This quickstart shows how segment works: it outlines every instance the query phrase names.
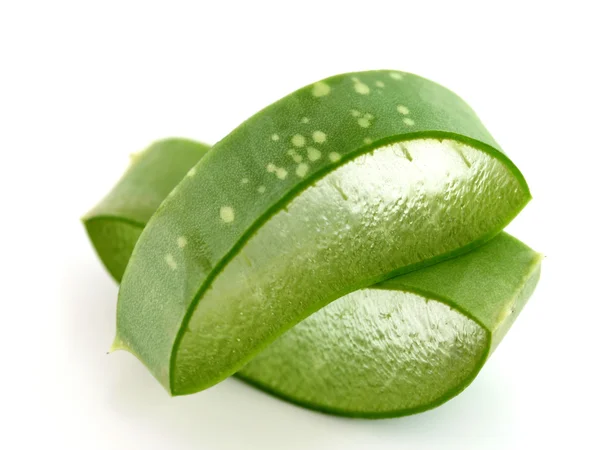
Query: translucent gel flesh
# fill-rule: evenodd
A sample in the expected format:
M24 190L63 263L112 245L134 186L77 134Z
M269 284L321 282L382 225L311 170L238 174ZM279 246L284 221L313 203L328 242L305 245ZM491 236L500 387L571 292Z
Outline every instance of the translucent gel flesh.
M400 269L455 250L501 227L519 206L509 201L520 202L524 195L513 195L522 189L517 180L501 162L480 150L451 140L420 139L384 146L344 164L304 191L266 222L227 265L200 299L180 343L175 362L172 387L175 394L196 391L214 384L237 370L251 357L289 327L324 305L354 290L366 287Z
M286 397L324 409L332 408L356 412L383 413L422 407L437 401L472 377L486 353L488 338L484 329L474 321L444 304L415 294L392 290L364 289L348 294L323 308L281 336L240 371L242 377L261 384Z

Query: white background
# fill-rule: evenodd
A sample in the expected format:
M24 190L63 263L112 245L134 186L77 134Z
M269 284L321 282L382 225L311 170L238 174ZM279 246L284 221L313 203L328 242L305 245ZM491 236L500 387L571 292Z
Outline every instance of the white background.
M598 63L600 36L594 1L486 2L360 1L274 2L271 6L254 0L236 4L221 1L180 3L61 1L0 1L0 65L1 301L0 449L40 448L81 449L463 449L598 448L598 322L600 313L598 221L600 104ZM254 112L299 87L336 73L382 68L414 72L444 84L466 99L526 176L535 198L508 230L545 255L541 284L515 325L473 384L461 395L436 410L405 418L376 421L340 419L293 407L232 379L197 395L171 399L138 361L124 352L106 355L114 334L117 289L97 259L78 219L105 193L128 164L128 155L160 137L185 136L213 143Z

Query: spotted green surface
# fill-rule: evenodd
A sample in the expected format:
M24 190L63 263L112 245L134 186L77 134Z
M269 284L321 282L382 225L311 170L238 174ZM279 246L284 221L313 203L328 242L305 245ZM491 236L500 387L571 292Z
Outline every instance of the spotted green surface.
M336 76L302 89L259 112L218 143L188 174L152 216L138 242L124 275L118 301L116 345L137 355L171 394L192 393L210 386L239 370L250 359L287 329L335 299L354 290L468 250L497 234L531 198L521 174L500 150L466 103L445 88L416 76L386 70ZM389 144L419 140L438 141L446 155L456 155L446 169L437 167L438 183L426 184L403 176L412 158L401 149L382 162L398 169L397 177L390 176L384 191L377 191L377 182L355 187L355 196L331 210L320 193L352 180L335 174L352 164L348 177L364 175L371 181L376 181L377 155ZM277 229L266 235L260 232L276 217L283 217L295 201L306 206L294 212L304 229L293 236L292 247L275 265L285 268L285 273L268 274L252 261L261 254L253 250L244 265L244 277L226 271L229 263L243 257L252 239L263 239L262 253L289 249L276 239ZM433 238L421 242L409 237L420 228L410 217L425 217ZM482 156L480 165L463 160L453 144L465 145ZM314 236L322 222L329 223L329 214L338 221L315 241ZM356 217L361 218L354 233L338 234L345 224ZM310 294L289 283L290 278L312 287ZM458 182L455 191L445 184L446 176ZM448 241L449 245L438 249L436 244ZM479 209L475 214L469 210L477 204ZM403 207L410 215L403 221ZM280 295L270 296L275 286ZM402 228L397 237L394 224ZM296 255L302 263L293 265ZM466 176L474 166L476 173Z

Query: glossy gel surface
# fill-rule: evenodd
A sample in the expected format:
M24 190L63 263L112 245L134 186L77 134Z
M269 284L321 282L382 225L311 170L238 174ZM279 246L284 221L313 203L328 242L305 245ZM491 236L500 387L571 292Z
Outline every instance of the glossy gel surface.
M245 244L214 281L199 303L183 336L175 364L175 392L190 392L207 386L239 369L252 356L286 329L329 302L355 289L368 286L412 266L456 250L489 234L517 206L509 202L497 203L496 198L520 198L514 194L521 187L500 161L483 152L452 140L420 139L391 144L359 157L341 166L293 199L286 208L275 215Z

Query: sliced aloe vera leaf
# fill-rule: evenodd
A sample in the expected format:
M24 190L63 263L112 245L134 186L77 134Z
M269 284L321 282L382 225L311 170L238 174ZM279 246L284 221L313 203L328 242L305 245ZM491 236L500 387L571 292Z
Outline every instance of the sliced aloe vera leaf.
M172 395L186 394L209 387L237 371L283 332L337 298L380 281L468 251L496 235L531 198L526 183L518 170L500 150L470 108L449 90L416 76L387 70L336 76L301 89L259 112L218 143L191 171L153 216L140 237L124 275L118 301L116 345L137 355Z
M488 243L462 256L388 280L368 288L355 291L327 305L285 333L248 363L237 375L246 381L280 397L310 408L341 415L364 417L388 417L410 414L432 408L455 396L468 386L515 319L532 293L539 277L541 256L508 234L502 233Z
M132 155L130 166L121 179L114 187L82 220L98 255L113 278L120 282L136 242L145 225L161 203L186 174L206 153L210 147L204 144L184 139L172 138L156 142L142 152Z
M490 348L496 346L527 300L539 275L539 256L517 240L502 233L489 243L463 256L357 291L341 298L312 315L280 337L236 374L249 383L292 402L330 413L363 417L385 417L409 414L430 408L452 397L466 387L480 368ZM139 153L119 183L120 203L135 204L144 188L140 186L134 165L148 167L146 159L161 167L176 164L179 173L185 173L196 163L185 156L178 158L167 144ZM154 202L137 203L135 208L144 210L141 222L156 210L162 199L153 195ZM171 177L148 177L144 183L164 184L169 179L173 186L162 186L165 193L178 182ZM124 240L113 245L133 247L136 237L113 233L115 237ZM89 234L95 246L102 246L105 234ZM124 267L130 255L119 252L112 256ZM135 224L138 236L146 223ZM119 228L120 222L115 220L105 225ZM157 192L153 186L145 186L150 191ZM139 188L127 188L130 182Z

